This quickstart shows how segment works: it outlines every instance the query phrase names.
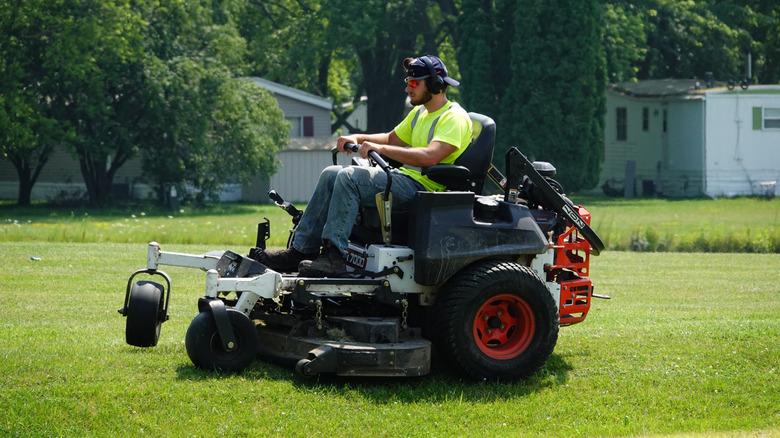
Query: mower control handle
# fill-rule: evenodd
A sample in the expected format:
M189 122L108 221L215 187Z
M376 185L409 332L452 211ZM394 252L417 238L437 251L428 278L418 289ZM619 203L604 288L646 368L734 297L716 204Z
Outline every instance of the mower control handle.
M286 211L292 218L293 223L297 225L303 213L303 212L299 210L293 205L289 202L285 201L279 193L274 190L270 190L268 193L268 197L279 207Z
M371 151L367 154L374 162L387 173L389 173L391 169L390 165L386 162L382 156L375 151ZM344 145L344 149L349 152L356 153L359 151L360 146L356 144L352 143L348 143Z
M284 204L284 199L274 190L270 190L268 193L269 198L277 204Z
M390 190L391 192L392 180L391 171L392 169L385 159L377 152L372 150L373 151L369 151L368 156L387 174L387 179L384 197L385 200L389 198ZM344 150L349 152L356 153L359 151L360 146L356 144L352 143L346 143L344 146Z

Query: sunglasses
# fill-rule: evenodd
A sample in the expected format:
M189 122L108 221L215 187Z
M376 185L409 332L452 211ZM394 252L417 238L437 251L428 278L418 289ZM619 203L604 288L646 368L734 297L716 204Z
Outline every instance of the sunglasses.
M410 88L414 89L418 87L420 83L424 81L424 79L428 77L427 76L425 77L420 77L416 78L408 77L405 78L404 81Z

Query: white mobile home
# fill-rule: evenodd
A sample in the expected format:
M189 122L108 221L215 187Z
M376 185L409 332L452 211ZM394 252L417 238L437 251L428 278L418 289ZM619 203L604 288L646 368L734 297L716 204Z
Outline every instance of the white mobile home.
M673 197L759 195L774 194L780 175L780 85L755 85L747 89L707 88L700 81L667 79L616 84L609 87L607 94L607 110L605 124L605 158L599 183L607 192L649 196L656 195Z

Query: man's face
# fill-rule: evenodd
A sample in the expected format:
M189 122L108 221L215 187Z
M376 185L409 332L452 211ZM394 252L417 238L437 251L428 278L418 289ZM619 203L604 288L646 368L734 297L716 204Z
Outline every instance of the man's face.
M410 98L410 102L413 106L424 105L432 99L432 93L428 90L424 79L418 79L407 77L406 80L406 86L405 91Z

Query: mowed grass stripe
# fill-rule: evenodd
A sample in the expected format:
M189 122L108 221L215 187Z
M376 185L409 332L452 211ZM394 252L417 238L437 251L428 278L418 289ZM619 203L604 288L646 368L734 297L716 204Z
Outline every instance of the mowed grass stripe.
M259 361L241 375L217 375L192 368L182 341L205 284L202 271L169 268L174 281L170 321L164 324L159 347L137 349L124 344L124 320L115 312L121 305L127 276L145 263L145 244L73 244L26 242L0 244L6 265L0 276L0 405L0 434L5 435L232 435L408 436L497 435L569 436L733 432L780 434L780 300L780 257L750 254L655 254L608 252L592 260L592 271L598 292L611 294L612 301L596 301L586 322L563 329L555 353L543 370L528 381L512 384L467 382L439 367L429 377L415 379L341 379L299 380L291 370ZM198 253L214 248L206 245L166 245L166 250Z

